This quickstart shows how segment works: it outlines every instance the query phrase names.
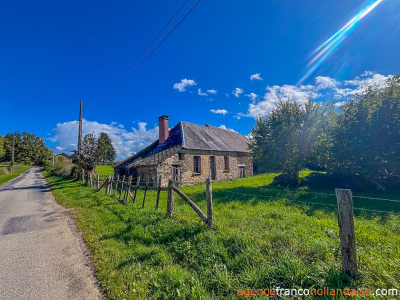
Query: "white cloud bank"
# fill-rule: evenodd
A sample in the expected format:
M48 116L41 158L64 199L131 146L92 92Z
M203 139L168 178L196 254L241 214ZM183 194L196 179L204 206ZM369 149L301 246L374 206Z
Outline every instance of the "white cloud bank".
M181 82L179 83L175 83L172 87L180 92L184 92L186 91L188 87L193 86L198 84L192 79L188 79L184 78L186 79L181 79Z
M110 124L102 124L95 121L91 121L83 120L83 135L90 133L97 135L101 132L106 132L111 139L117 154L117 160L122 160L134 154L158 139L158 126L147 130L147 123L141 122L138 123L138 128L131 127L131 130L126 130L123 125L113 122ZM78 137L78 126L76 126L72 134L70 134L77 121L68 121L70 122L58 123L52 131L53 136L47 139L58 144L56 148L58 153L64 152L68 154L73 150L76 150L76 146Z
M278 103L279 99L290 99L291 101L303 104L310 99L316 100L320 99L325 100L331 99L337 107L341 106L348 99L356 94L360 94L366 91L366 87L370 85L375 85L379 87L384 87L387 81L391 76L380 75L370 71L366 71L360 76L358 76L351 80L338 81L332 78L319 76L315 78L315 83L308 85L284 85L280 86L276 85L266 87L267 92L265 94L263 99L255 103L251 96L248 97L254 102L250 103L247 114L240 114L239 117L245 116L254 117L265 115Z
M228 113L228 111L224 109L212 109L209 111L215 114L220 114L224 115Z

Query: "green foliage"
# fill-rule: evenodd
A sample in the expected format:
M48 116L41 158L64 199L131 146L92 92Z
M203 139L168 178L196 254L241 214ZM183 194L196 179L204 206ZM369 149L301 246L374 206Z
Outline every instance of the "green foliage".
M0 138L0 161L2 161L2 160L5 155L4 139L1 135Z
M254 127L251 132L252 138L251 146L254 162L260 171L283 171L279 179L284 184L295 185L299 183L298 172L305 166L315 169L325 169L341 177L347 176L349 183L353 184L356 176L363 176L364 182L381 190L385 190L387 185L397 181L399 185L400 163L400 74L389 79L385 88L370 86L366 88L366 92L355 96L343 105L339 111L335 111L330 102L324 105L310 101L303 106L289 101L282 101L266 116L257 119Z
M333 106L329 103L324 105L320 103L309 101L303 106L298 103L287 100L280 100L278 104L267 116L258 118L255 125L251 131L252 141L250 145L255 163L263 172L278 171L282 170L282 175L280 179L284 184L295 185L299 184L299 172L306 163L313 159L318 160L317 164L324 164L323 158L327 156L328 151L327 142L334 113Z
M361 277L353 281L341 272L340 243L335 208L315 206L295 205L286 200L336 203L336 197L305 193L312 190L306 186L288 191L278 186L269 187L277 174L266 174L224 182L213 182L215 229L210 232L186 202L176 195L174 218L165 218L167 192L162 192L158 211L154 210L156 191L147 191L145 209L140 209L144 191L139 190L136 204L122 205L114 198L84 186L78 181L47 175L47 179L58 201L66 207L74 207L79 227L83 230L85 240L92 249L96 273L107 297L111 299L236 299L236 289L285 287L290 288L321 288L325 286L333 288L355 287L366 288L398 287L400 283L400 234L399 227L400 215L378 215L357 211L355 219L356 238ZM202 210L206 212L205 189L204 185L182 187L183 192L196 202ZM371 201L367 203L370 209L380 209L383 201ZM300 176L306 179L316 173L300 171ZM317 183L318 191L332 194L333 187L323 190ZM391 204L384 209L391 208L400 213L400 205ZM400 198L399 193L390 197Z
M97 153L99 160L103 165L107 163L110 163L114 161L116 157L116 152L112 144L112 142L107 133L101 132L97 141Z
M89 171L93 171L96 166L96 165L99 161L99 159L97 153L97 141L94 135L95 134L88 134L84 136L82 143L81 154L79 158L79 163L78 163L84 170Z
M344 104L338 117L337 124L333 133L332 161L330 165L333 172L340 174L362 174L368 177L391 174L399 174L400 170L400 77L396 76L389 80L387 88L382 89L372 86L368 87L368 92L357 96Z
M116 156L116 152L107 134L102 132L97 140L94 134L88 134L84 136L82 144L81 154L79 158L76 152L73 155L73 162L78 164L85 170L90 172L94 170L97 164L103 164L112 162Z
M5 153L2 159L4 161L12 161L12 151L13 137L15 137L14 154L14 159L16 163L34 165L43 165L51 153L44 143L44 139L32 134L25 132L24 131L21 135L18 131L14 133L8 133L4 136L3 143L3 148Z

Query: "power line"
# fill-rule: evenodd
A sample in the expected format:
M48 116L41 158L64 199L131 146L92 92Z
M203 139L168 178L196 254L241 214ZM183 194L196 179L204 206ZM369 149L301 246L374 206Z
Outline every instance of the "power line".
M128 81L131 76L136 73L139 68L150 58L153 54L164 42L176 29L186 18L197 6L202 0L199 0L186 14L177 24L167 35L152 51L130 74L125 80L120 83L108 97L110 97L116 93L124 83ZM97 110L104 104L107 99L105 99L91 112L93 112Z
M112 89L117 83L129 70L137 61L148 49L153 43L173 20L186 5L187 4L189 0L186 0L182 6L179 9L157 34L151 41L142 51L122 74L109 88L105 93L100 99L99 101L101 101ZM88 113L97 105L95 104L89 109Z

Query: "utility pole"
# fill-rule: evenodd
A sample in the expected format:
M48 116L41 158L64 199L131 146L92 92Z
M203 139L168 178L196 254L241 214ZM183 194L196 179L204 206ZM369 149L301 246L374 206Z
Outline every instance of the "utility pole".
M12 167L14 164L14 157L15 149L14 151L15 147L15 134L13 134L12 150Z
M82 101L80 101L80 106L79 121L79 125L78 142L78 156L79 158L81 154L81 150L82 134Z

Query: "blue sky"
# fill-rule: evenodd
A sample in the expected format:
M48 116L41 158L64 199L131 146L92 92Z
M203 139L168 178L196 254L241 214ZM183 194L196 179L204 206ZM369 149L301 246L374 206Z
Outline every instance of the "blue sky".
M47 144L58 152L75 148L77 129L67 139L77 119L80 99L84 102L84 133L106 131L111 135L120 160L139 150L157 138L157 117L166 114L170 116L170 127L181 120L201 124L221 125L247 135L255 121L254 117L268 112L275 105L277 97L289 97L294 101L301 102L310 97L323 101L329 98L340 104L353 94L361 91L365 82L383 84L388 76L400 72L400 0L383 0L343 36L330 55L303 81L299 83L312 66L306 66L314 56L313 51L356 15L375 1L349 0L285 0L217 1L203 0L172 34L129 80L111 97L106 96L104 104L93 112L87 113L93 105L97 105L108 89L118 78L185 1L140 0L135 1L0 1L0 35L2 39L0 50L0 134L17 130L32 132L45 138ZM189 0L182 11L157 41L161 40L178 21L197 1Z

